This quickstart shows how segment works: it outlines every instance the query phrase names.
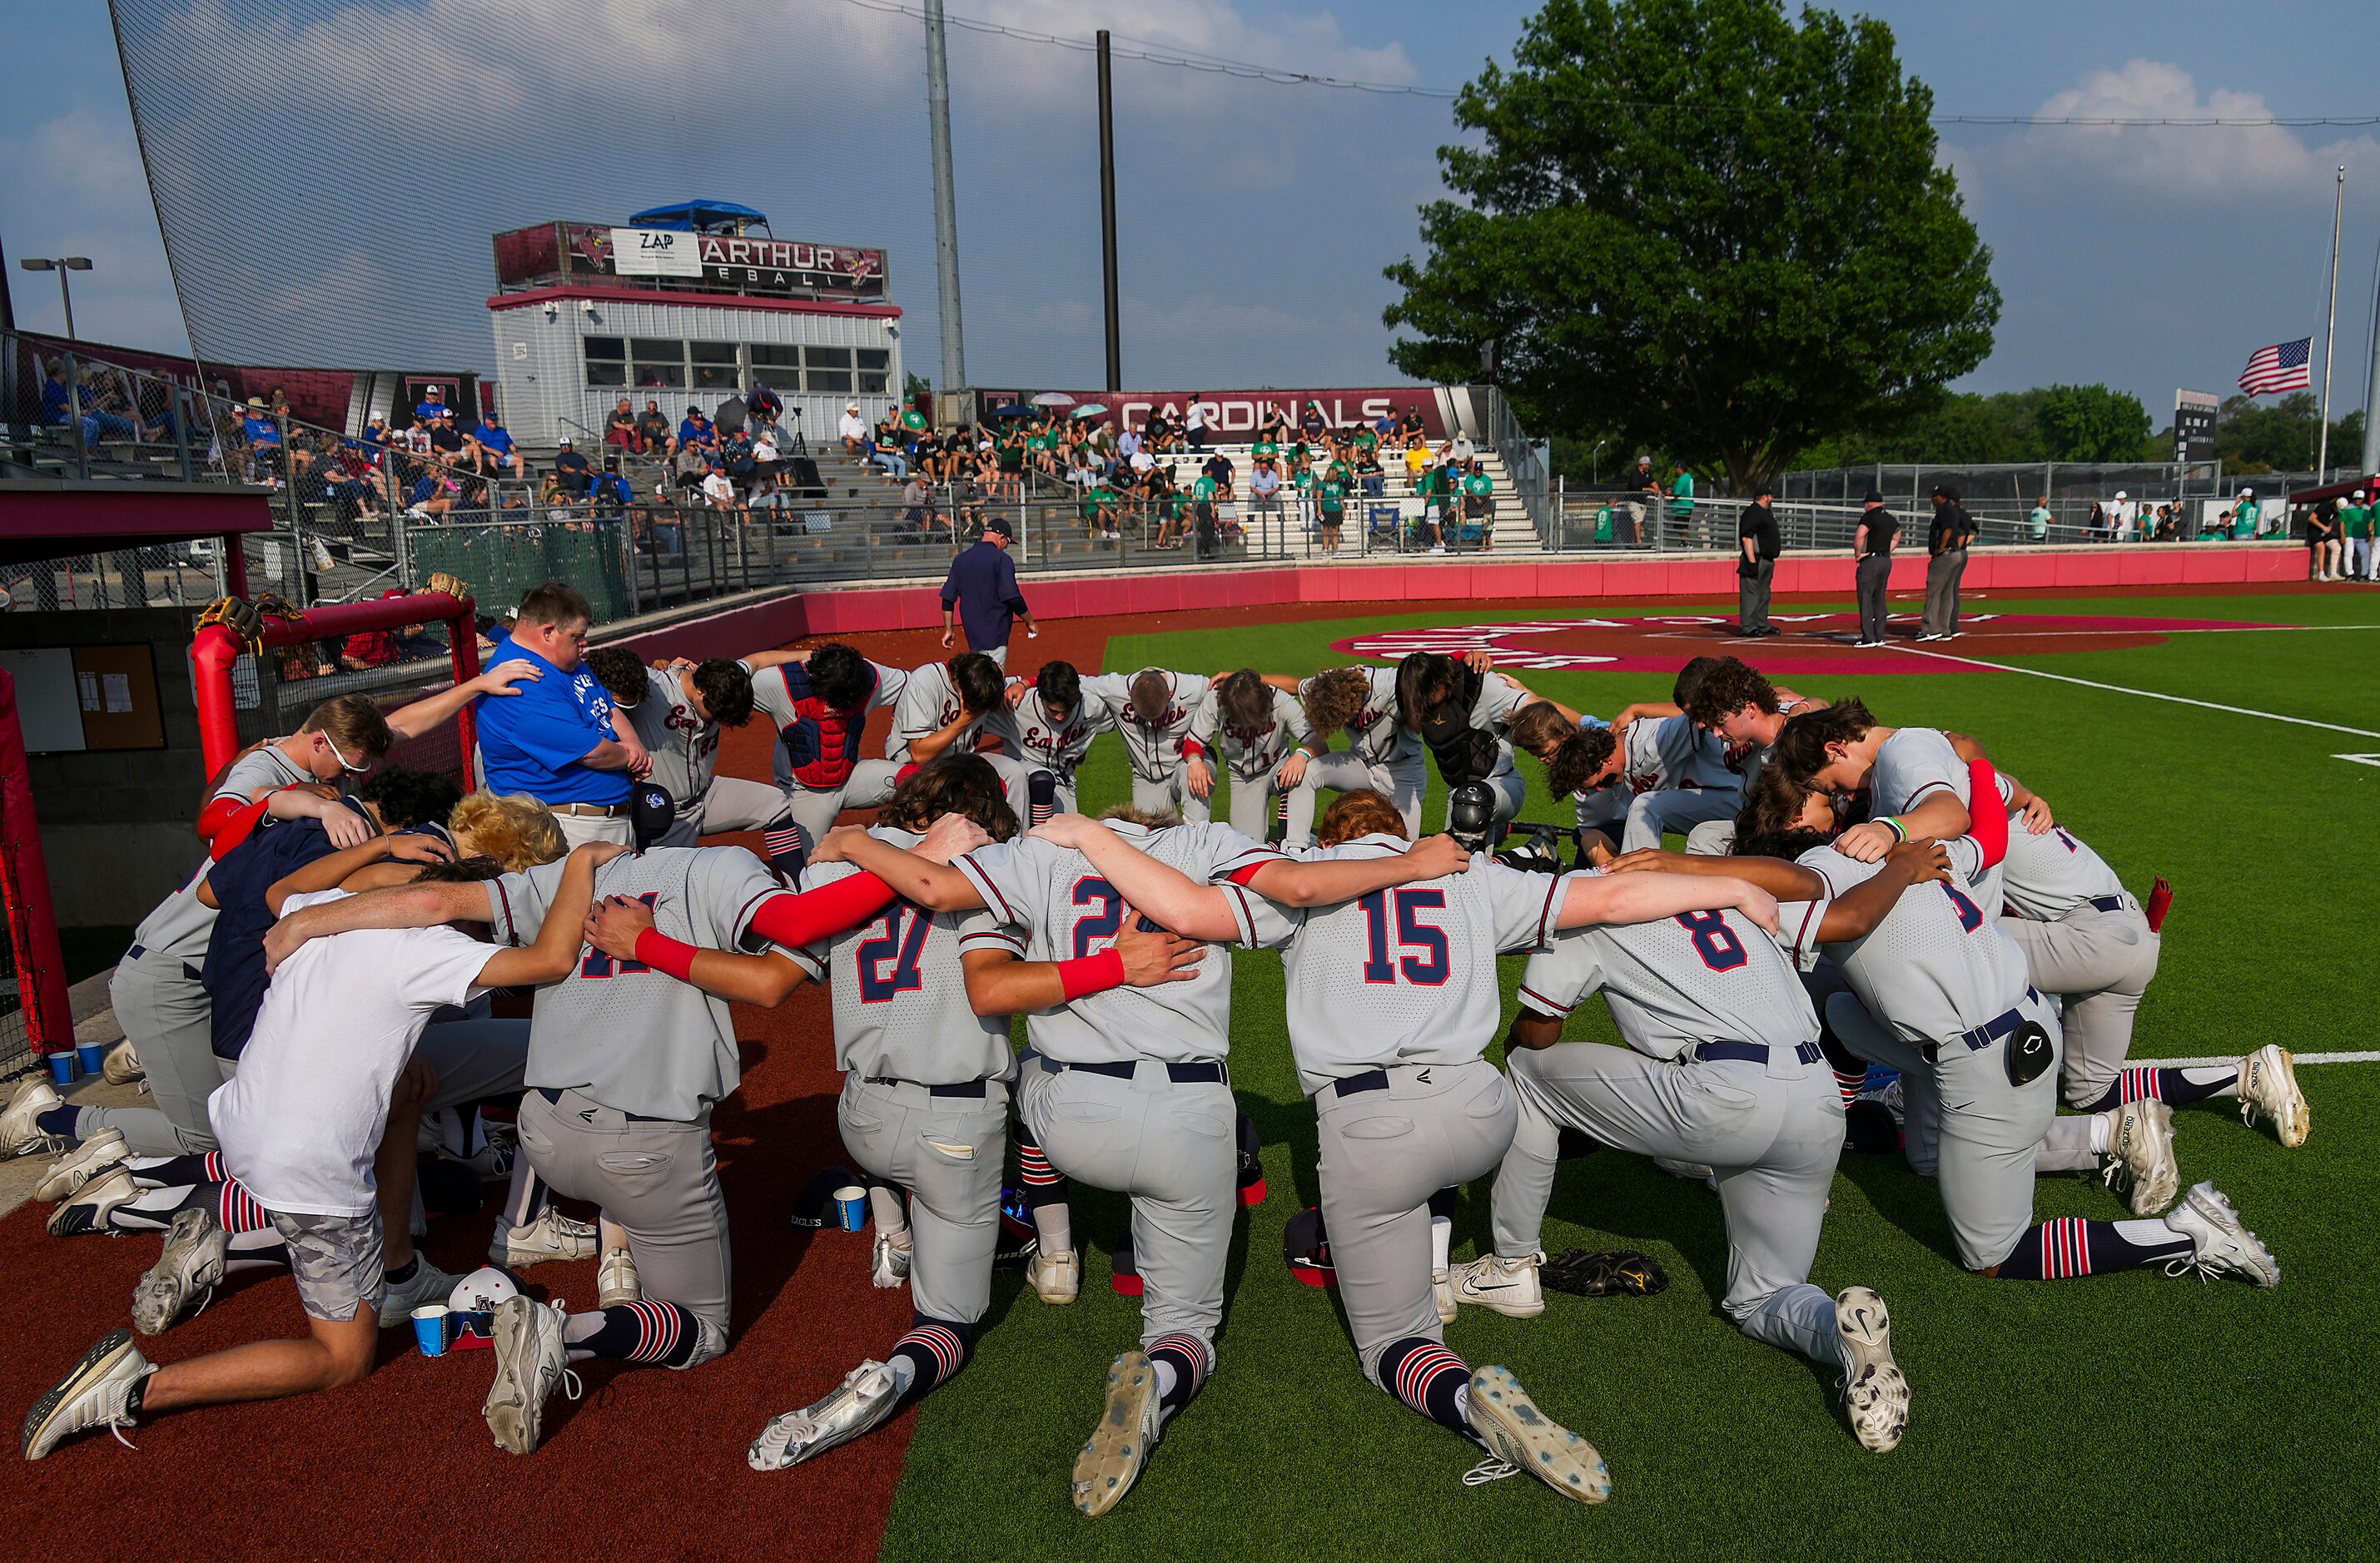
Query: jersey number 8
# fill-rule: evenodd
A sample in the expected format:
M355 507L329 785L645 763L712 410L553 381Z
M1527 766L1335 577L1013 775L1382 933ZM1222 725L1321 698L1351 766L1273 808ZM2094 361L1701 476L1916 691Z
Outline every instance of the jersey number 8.
M1708 968L1716 972L1735 970L1746 964L1748 956L1744 947L1719 911L1707 910L1680 915L1674 919L1688 930L1697 953Z

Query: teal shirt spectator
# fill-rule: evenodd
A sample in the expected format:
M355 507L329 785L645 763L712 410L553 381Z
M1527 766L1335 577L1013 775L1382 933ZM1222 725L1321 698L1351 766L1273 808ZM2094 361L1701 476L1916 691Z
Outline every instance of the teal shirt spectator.
M2037 543L2046 540L2053 518L2048 509L2037 505L2030 514L2029 520L2031 539Z
M1691 517L1694 510L1694 483L1690 471L1681 470L1676 476L1671 488L1670 515L1682 522Z
M2249 539L2257 537L2261 530L2261 506L2251 497L2243 497L2234 504L2231 535L2234 539Z

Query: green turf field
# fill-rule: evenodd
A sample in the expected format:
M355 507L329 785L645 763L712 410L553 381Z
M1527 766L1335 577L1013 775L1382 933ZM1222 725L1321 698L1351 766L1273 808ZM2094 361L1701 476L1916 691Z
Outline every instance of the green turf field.
M1726 1246L1715 1199L1618 1153L1564 1164L1546 1244L1640 1247L1662 1259L1676 1284L1658 1299L1593 1302L1550 1294L1545 1317L1515 1322L1466 1309L1447 1340L1475 1364L1500 1362L1609 1459L1617 1492L1600 1509L1569 1505L1524 1477L1468 1490L1459 1482L1476 1452L1363 1380L1331 1295L1293 1283L1280 1256L1283 1222L1315 1198L1313 1111L1298 1094L1284 1032L1280 960L1236 955L1234 1084L1265 1137L1270 1198L1242 1223L1216 1376L1170 1430L1135 1493L1096 1522L1068 1508L1070 1460L1100 1409L1106 1363L1137 1338L1137 1304L1108 1290L1105 1247L1124 1226L1122 1200L1075 1185L1076 1232L1087 1239L1083 1298L1050 1309L1003 1271L971 1367L923 1408L884 1546L892 1557L1792 1557L2372 1556L2375 1321L2380 1319L2380 1182L2367 1152L2380 1128L2380 1064L2305 1067L2313 1135L2291 1153L2215 1101L2176 1114L2183 1180L2216 1179L2283 1265L2278 1291L2137 1272L2051 1284L1986 1281L1959 1269L1937 1195L1893 1157L1845 1157L1813 1280L1879 1289L1915 1396L1907 1441L1885 1458L1864 1454L1840 1422L1829 1374L1738 1335L1718 1312ZM2380 769L2332 757L2380 749L2380 739L2005 673L1782 679L1809 694L1862 696L1885 721L1972 731L2141 890L2162 872L2178 895L2134 1049L2142 1057L2228 1056L2275 1039L2301 1052L2371 1048L2380 907L2370 870ZM2379 628L2189 636L2151 648L2009 659L2066 675L2380 733ZM1367 630L1492 620L1489 604L1474 612L1149 636L1111 641L1105 666L1310 672L1332 660L1330 641ZM2354 595L2041 600L2036 612L2380 624L2380 597ZM1587 711L1667 697L1667 675L1520 672L1534 688ZM2095 1179L2072 1174L2040 1184L2040 1217L2127 1215ZM1087 809L1126 796L1123 755L1099 744L1082 778ZM1485 1242L1486 1185L1472 1188L1455 1232L1458 1258ZM1617 1039L1600 1004L1586 1005L1568 1035ZM1534 773L1527 818L1554 818Z

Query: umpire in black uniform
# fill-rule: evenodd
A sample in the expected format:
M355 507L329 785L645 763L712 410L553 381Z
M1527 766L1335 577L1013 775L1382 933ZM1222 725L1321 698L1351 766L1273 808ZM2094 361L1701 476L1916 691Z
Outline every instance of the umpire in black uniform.
M1771 504L1771 487L1764 481L1756 491L1755 501L1742 511L1739 521L1740 634L1749 637L1767 637L1779 633L1768 619L1771 586L1782 543Z
M1860 629L1856 644L1861 647L1880 647L1887 643L1888 594L1893 548L1900 527L1899 519L1886 507L1881 492L1872 489L1864 495L1864 509L1857 524L1853 540Z
M1935 514L1929 531L1930 558L1922 642L1953 639L1958 633L1960 583L1968 561L1968 550L1976 534L1975 524L1961 503L1956 491L1939 484L1932 492Z

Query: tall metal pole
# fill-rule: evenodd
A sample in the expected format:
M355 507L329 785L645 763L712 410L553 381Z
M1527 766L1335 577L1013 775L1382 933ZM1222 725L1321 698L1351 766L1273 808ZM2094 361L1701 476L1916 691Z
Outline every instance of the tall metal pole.
M953 390L967 386L964 356L944 19L942 0L924 0L931 160L934 196L942 389Z
M2368 479L2380 472L2380 250L2375 250L2375 277L2371 330L2373 354L2364 404L2364 425L2359 476Z
M2326 482L2332 357L2335 337L2341 216L2343 212L2343 192L2346 165L2338 165L2335 185L2334 232L2330 265L2328 310L2325 333L2325 363L2315 483L2318 488Z
M1106 391L1117 394L1122 388L1113 128L1110 32L1101 29L1096 33L1099 150L1099 172L1106 345Z
M75 341L77 337L71 306L70 286L68 277L68 269L62 263L56 267L60 288L66 336L68 341Z

